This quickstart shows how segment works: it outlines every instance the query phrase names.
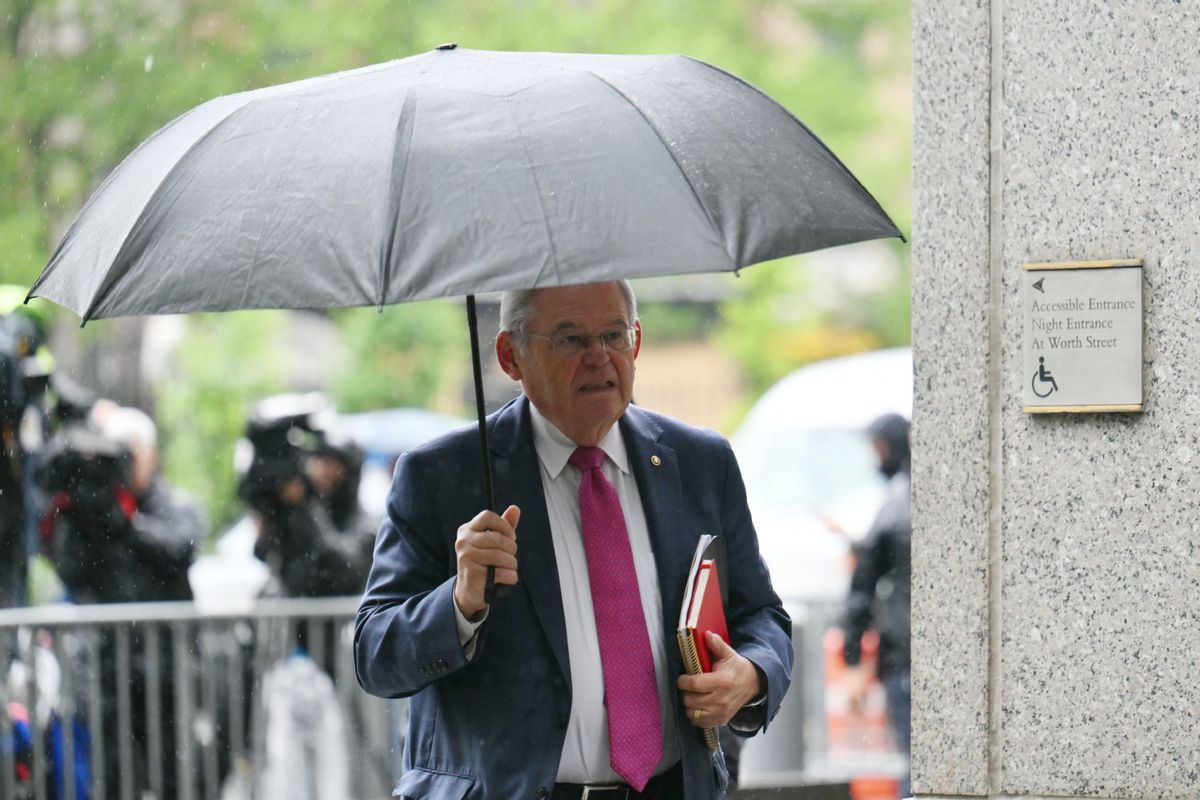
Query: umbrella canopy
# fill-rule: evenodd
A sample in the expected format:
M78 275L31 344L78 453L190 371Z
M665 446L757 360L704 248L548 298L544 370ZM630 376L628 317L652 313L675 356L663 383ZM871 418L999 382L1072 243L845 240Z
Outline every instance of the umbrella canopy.
M135 150L93 194L30 292L69 307L85 320L114 316L255 308L320 308L373 305L471 293L739 268L769 259L846 243L901 235L876 202L827 147L790 113L753 87L720 70L688 57L485 52L448 47L392 62L214 99L178 117Z

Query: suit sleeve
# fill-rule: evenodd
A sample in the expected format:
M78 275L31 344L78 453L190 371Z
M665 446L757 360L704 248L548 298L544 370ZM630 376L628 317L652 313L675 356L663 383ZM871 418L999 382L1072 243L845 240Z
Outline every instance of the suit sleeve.
M759 668L766 679L766 698L761 710L751 708L734 719L739 723L735 732L745 735L755 732L760 724L764 732L779 708L790 684L793 656L791 637L791 622L771 584L768 570L760 555L757 537L751 518L741 473L731 448L725 443L725 475L722 506L722 530L726 538L726 556L730 571L728 621L732 643L735 649Z
M459 521L437 519L432 498L415 458L405 454L398 463L389 497L387 513L377 536L372 567L356 619L354 649L356 675L361 686L369 693L384 697L404 697L469 664L459 638L452 591L455 577L454 542Z

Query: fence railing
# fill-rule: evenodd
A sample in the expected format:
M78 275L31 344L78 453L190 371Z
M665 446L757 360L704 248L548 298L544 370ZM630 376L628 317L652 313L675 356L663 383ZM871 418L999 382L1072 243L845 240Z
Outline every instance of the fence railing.
M359 598L260 601L251 608L221 612L204 611L189 603L70 605L0 610L0 799L70 800L326 800L387 798L400 773L407 703L370 697L356 685L351 654L351 623ZM841 689L828 638L842 612L840 602L808 601L790 606L796 659L791 689L769 733L747 741L741 762L744 787L777 787L847 781L857 774L900 775L906 766L888 739L879 696L872 716L849 718L837 707Z
M351 656L351 623L359 598L268 600L239 611L206 612L189 603L121 604L94 606L60 605L0 611L0 797L57 800L144 800L277 800L388 797L399 773L406 704L370 697L356 685Z

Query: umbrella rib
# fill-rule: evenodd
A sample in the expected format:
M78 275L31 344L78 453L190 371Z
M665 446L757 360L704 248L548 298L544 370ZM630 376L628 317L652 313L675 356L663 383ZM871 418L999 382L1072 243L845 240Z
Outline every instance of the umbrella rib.
M563 283L563 276L549 218L543 196L542 186L538 180L524 132L521 127L518 117L513 111L511 97L505 97L505 106L512 120L525 155L531 178L534 184L545 231L556 282ZM543 268L539 268L539 274L534 284L540 284Z
M583 71L597 80L618 96L637 113L668 154L704 215L716 237L721 243L731 263L731 271L747 265L739 264L736 258L729 251L729 244L709 209L702 199L694 184L680 163L675 153L662 136L658 128L635 102L627 95L603 76L591 70Z
M405 92L397 120L397 129L390 168L389 199L390 231L385 242L380 265L377 304L377 311L382 312L390 288L391 266L394 255L397 232L400 226L400 217L407 180L408 167L411 161L411 145L415 129L416 101L411 90ZM403 145L403 162L397 174L396 162L401 156L401 146Z

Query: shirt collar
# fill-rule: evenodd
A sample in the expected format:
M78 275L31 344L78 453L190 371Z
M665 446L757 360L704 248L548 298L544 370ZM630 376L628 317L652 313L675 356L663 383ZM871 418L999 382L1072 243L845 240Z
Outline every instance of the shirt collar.
M557 479L560 475L577 446L538 410L531 401L529 405L535 450L542 465L548 472L552 480ZM614 424L598 445L612 462L626 475L630 471L628 457L624 441L619 429L619 424Z

